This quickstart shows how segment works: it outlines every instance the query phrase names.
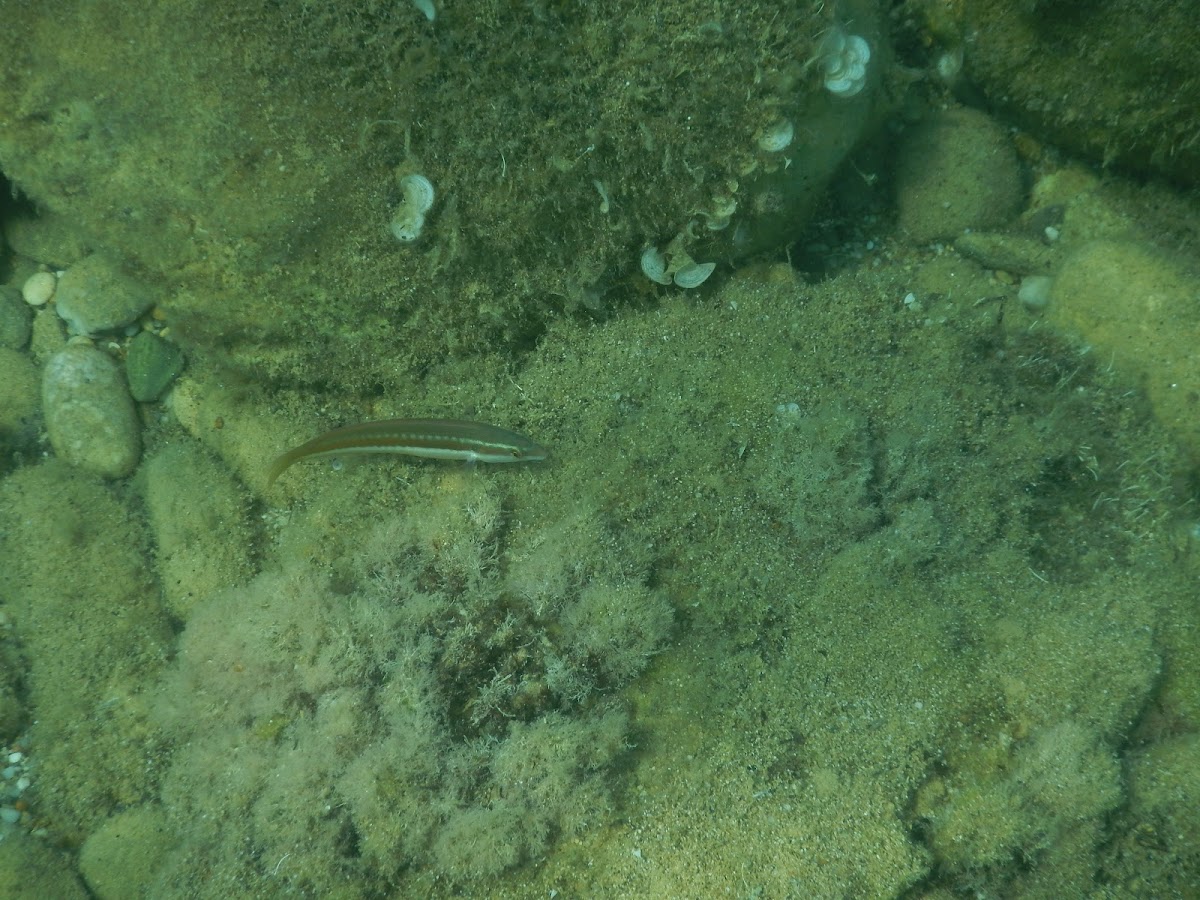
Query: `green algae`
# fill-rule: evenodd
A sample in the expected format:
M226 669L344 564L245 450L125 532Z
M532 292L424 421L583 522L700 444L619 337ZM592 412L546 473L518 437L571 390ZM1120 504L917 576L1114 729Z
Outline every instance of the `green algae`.
M181 254L193 336L231 323L203 317L205 277L242 304L229 358L203 353L147 429L147 457L134 484L103 486L53 461L24 464L0 486L0 559L7 653L29 672L12 689L39 774L29 798L34 822L75 852L92 893L112 897L136 883L146 896L755 896L1079 895L1104 889L1182 894L1195 886L1200 660L1192 633L1197 566L1194 469L1129 367L1088 349L1016 303L1010 279L953 251L900 245L811 284L783 265L748 267L692 296L646 297L620 282L615 305L561 317L562 299L528 313L529 296L566 297L563 248L536 260L496 213L488 251L472 256L464 219L477 185L433 212L430 227L455 234L358 274L326 231L299 239L280 209L302 214L314 197L283 197L291 176L263 164L262 206L228 225L236 241L195 230L197 245L154 244L135 221L96 231L146 258ZM313 465L264 496L264 471L272 452L330 425L419 411L516 426L552 449L546 465L500 471L380 459L341 471ZM353 42L366 20L399 30L402 5L313 8L295 34L329 33L307 60L338 59L347 91L374 78ZM419 289L454 263L465 270L409 313L412 330L447 326L420 348L396 348L395 307L337 318L338 304ZM1130 210L1068 198L1051 270L1106 223L1131 224ZM593 176L594 150L577 159L555 145L549 173L513 175L558 191L567 175ZM0 879L58 856L23 833L4 842ZM400 31L391 52L433 80L435 35ZM375 121L357 137L389 174L401 145L396 122ZM337 184L336 167L313 124L300 119L315 185ZM570 33L565 8L484 10L486 23L550 21ZM86 140L94 110L72 106L51 123ZM498 247L521 266L511 298L494 285ZM350 228L352 252L375 262L382 249ZM1173 260L1191 239L1182 227L1156 251ZM1153 201L1154 212L1193 222L1194 210ZM600 256L629 237L618 228L597 240ZM261 320L286 306L288 321L270 333ZM412 146L427 173L446 162ZM385 214L396 198L359 193L366 198ZM339 116L319 94L315 118ZM390 286L362 294L367 273ZM593 234L591 212L569 234ZM645 23L623 32L636 50Z

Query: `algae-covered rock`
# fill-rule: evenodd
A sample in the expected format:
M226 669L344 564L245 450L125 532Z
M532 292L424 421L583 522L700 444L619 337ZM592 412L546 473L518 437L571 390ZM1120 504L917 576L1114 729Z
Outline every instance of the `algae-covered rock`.
M1103 0L1086 4L1021 0L951 4L933 1L922 4L931 16L944 20L954 16L955 41L965 48L965 73L1008 118L1096 164L1117 164L1140 173L1160 175L1193 186L1200 177L1200 144L1195 138L1200 117L1200 56L1196 51L1196 36L1200 31L1200 6L1192 0L1161 0L1150 5L1138 0Z
M89 231L112 269L129 268L172 283L161 304L188 358L216 357L248 374L348 389L393 389L435 360L530 346L563 311L609 312L651 286L637 270L641 251L683 235L698 263L709 264L782 248L804 228L838 165L879 118L891 56L880 0L846 0L838 4L666 2L651 9L638 0L567 7L480 0L467 16L443 9L430 23L410 3L322 4L279 13L229 0L179 9L72 6L69 13L31 8L0 31L0 108L16 111L0 134L0 156L6 176L36 205ZM145 296L110 315L92 307L113 301L107 291L74 291L96 256L68 268L61 310L78 332L119 327L146 306ZM399 242L387 226L403 196L398 170L427 179L438 195L416 242ZM97 54L94 35L110 36Z
M194 604L221 589L244 581L251 573L249 554L253 542L247 524L244 500L235 479L200 447L184 438L158 451L144 463L142 483L150 525L157 543L156 561L166 606L178 619L186 621Z
M22 298L20 293L16 288L6 285L0 285L0 348L15 349L22 349L28 344L31 332L32 311Z
M1008 749L980 747L977 757L960 761L971 774L947 780L935 779L924 786L917 797L916 812L930 823L931 846L942 866L960 873L1005 864L1022 857L1032 860L1064 839L1067 832L1094 823L1117 807L1122 798L1120 765L1113 748L1102 743L1096 732L1067 720L1031 735L1028 741Z
M44 900L50 896L58 900L89 900L90 895L71 866L68 853L42 838L37 838L19 830L6 834L0 845L0 895L9 900Z
M988 229L1004 225L1018 212L1023 195L1022 176L1015 151L1004 129L984 114L968 108L957 108L935 114L904 135L897 166L896 185L899 226L916 242L954 238L967 229Z
M1097 354L1132 374L1144 388L1158 419L1186 443L1194 455L1200 456L1200 369L1197 365L1197 349L1200 345L1200 279L1163 251L1136 240L1105 240L1084 244L1063 262L1053 284L1047 316L1055 325L1085 340Z
M28 437L27 432L33 429L36 412L40 403L37 369L25 354L14 350L0 348L0 444Z
M155 870L174 841L166 816L158 805L148 804L125 810L111 817L89 836L80 852L80 869L89 888L101 900L123 900L130 897L149 896Z
M24 677L32 720L28 737L37 759L36 798L39 812L67 840L80 841L119 806L141 803L153 786L154 758L162 749L148 724L141 694L167 654L171 636L145 556L147 538L137 519L96 479L53 459L40 465L23 468L0 482L0 561L6 604L27 665Z
M66 271L59 280L56 293L56 308L59 316L69 323L72 332L76 334L91 334L118 329L130 324L153 305L154 298L141 283L124 272L116 261L108 255L97 253L86 258Z

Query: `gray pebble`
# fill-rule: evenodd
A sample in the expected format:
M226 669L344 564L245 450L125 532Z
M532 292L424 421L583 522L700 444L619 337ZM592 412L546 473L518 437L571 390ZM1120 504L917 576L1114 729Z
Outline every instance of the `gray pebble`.
M117 478L130 474L137 464L141 451L139 423L124 375L116 362L105 353L85 344L72 343L49 359L43 372L42 389L43 409L50 441L56 454L74 466L104 477Z

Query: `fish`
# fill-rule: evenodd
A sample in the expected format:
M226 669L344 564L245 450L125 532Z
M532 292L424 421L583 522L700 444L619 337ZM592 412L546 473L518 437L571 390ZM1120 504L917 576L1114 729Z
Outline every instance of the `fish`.
M281 454L272 461L268 471L267 485L268 490L283 472L298 461L350 454L392 454L427 458L464 460L470 462L501 463L537 462L547 459L547 450L526 436L494 425L466 420L403 418L360 423L331 430Z

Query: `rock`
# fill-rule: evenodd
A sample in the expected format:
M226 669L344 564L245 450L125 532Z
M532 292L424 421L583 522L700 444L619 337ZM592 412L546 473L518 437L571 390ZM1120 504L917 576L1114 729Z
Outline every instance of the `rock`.
M961 252L987 268L1025 275L1029 274L1046 275L1053 271L1056 258L1054 250L1035 238L1029 236L972 231L957 237L955 247Z
M68 268L87 256L90 251L89 242L85 229L81 227L77 216L55 213L46 209L39 209L35 214L28 212L7 216L2 224L3 235L9 247L17 256L43 263L57 269Z
M122 272L117 264L107 256L97 253L88 257L66 271L59 280L56 296L56 307L59 315L69 323L70 329L74 334L91 334L123 328L132 323L154 304L154 299L141 283Z
M64 323L52 309L44 308L34 313L29 346L30 353L36 361L42 364L66 346L67 338Z
M64 900L87 900L90 896L75 873L72 861L68 854L45 839L34 837L19 828L8 833L0 844L0 896L13 900L39 900L46 897L60 898Z
M38 371L25 353L0 347L0 446L20 435L36 432L36 413L38 406Z
M132 340L128 348L126 359L126 371L132 396L139 402L150 402L156 400L181 371L183 362L182 352L176 345L150 332L143 331Z
M124 376L116 362L106 354L89 345L72 343L49 359L43 372L42 397L47 430L54 452L72 465L103 477L118 478L130 474L136 465L141 453L139 422Z
M96 831L91 834L80 851L79 867L89 887L100 900L118 900L132 896L148 896L152 889L155 871L175 842L165 814L158 805L143 805L124 810L111 817Z
M1004 226L1018 211L1023 195L1022 175L1016 153L1005 131L983 113L961 107L937 114L909 131L900 149L896 178L899 225L918 243L955 238L967 229L992 229Z
M247 525L246 504L241 488L231 473L195 443L183 437L147 458L139 474L147 515L157 549L155 559L165 605L178 620L187 621L195 604L223 589L248 581L253 573L250 549L255 544Z
M0 347L11 349L22 349L29 343L31 332L32 311L22 300L19 290L3 284L0 288Z
M1065 259L1053 283L1048 310L1049 323L1093 346L1099 364L1109 361L1130 374L1142 385L1157 418L1181 439L1193 454L1200 454L1200 375L1196 363L1196 348L1200 341L1200 310L1195 299L1200 295L1200 280L1189 270L1187 258L1136 240L1101 240L1084 244Z

